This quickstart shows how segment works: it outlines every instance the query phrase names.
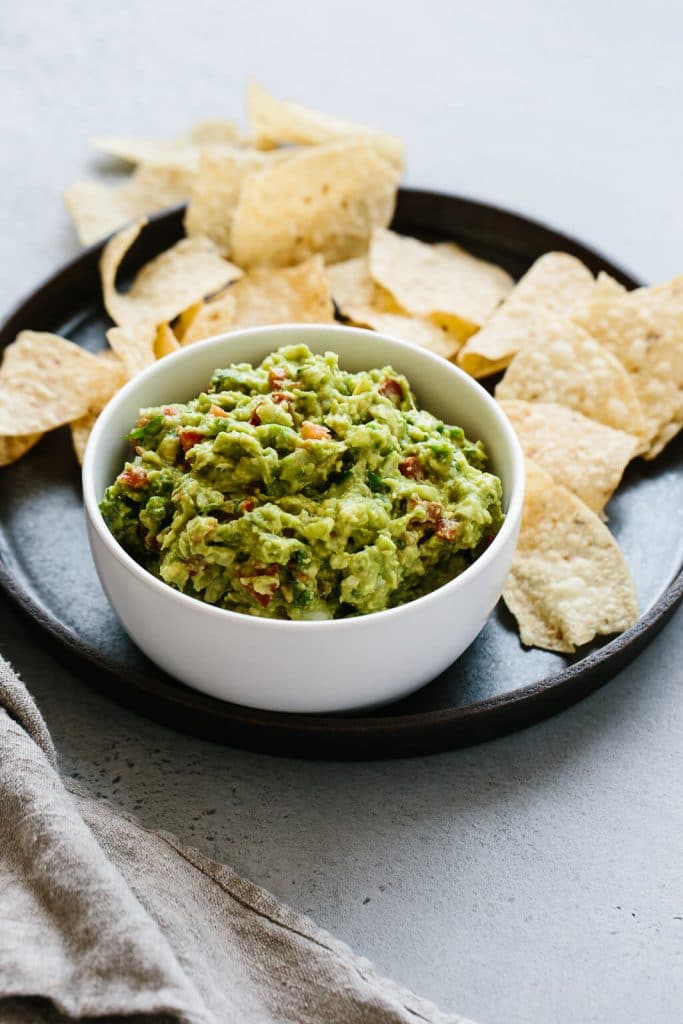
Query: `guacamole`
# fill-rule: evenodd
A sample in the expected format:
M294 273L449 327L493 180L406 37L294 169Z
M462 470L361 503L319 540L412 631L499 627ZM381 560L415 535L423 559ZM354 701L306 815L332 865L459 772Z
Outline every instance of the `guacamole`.
M500 479L485 471L486 454L481 443L468 441L460 427L445 424L417 406L407 380L388 367L353 374L340 368L336 354L313 355L305 345L282 347L256 368L243 363L214 371L208 390L188 402L143 409L128 437L135 453L106 492L100 508L111 533L140 564L180 592L236 612L286 619L329 619L381 611L415 599L462 573L491 542L503 520Z

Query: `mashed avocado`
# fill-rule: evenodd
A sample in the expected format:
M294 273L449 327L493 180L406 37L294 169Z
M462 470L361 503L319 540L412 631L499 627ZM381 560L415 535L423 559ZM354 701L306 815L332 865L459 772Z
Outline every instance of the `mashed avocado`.
M136 454L107 490L100 507L111 533L140 564L181 592L233 611L270 617L296 619L334 618L380 611L415 599L458 575L471 564L496 534L503 520L500 479L484 470L486 455L482 444L468 441L461 428L445 424L417 407L407 380L390 368L352 374L339 368L336 354L313 355L305 345L281 348L256 368L244 363L215 371L208 390L189 402L142 410L129 438Z

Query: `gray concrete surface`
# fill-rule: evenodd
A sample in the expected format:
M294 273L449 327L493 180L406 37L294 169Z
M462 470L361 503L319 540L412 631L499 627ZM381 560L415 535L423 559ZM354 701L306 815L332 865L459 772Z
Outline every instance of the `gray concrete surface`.
M637 662L595 696L544 725L479 748L411 761L347 765L304 763L242 753L183 737L126 712L88 689L52 659L6 605L0 602L0 648L22 673L48 719L65 771L151 826L162 826L274 891L375 961L383 972L483 1024L658 1023L676 1020L682 1001L681 790L683 612ZM28 1L8 6L0 25L0 308L5 308L78 248L59 200L60 189L94 165L87 138L101 132L174 133L198 116L241 113L244 81L252 73L275 91L386 127L407 139L410 183L472 195L525 211L585 238L652 280L683 270L682 135L680 127L682 7L668 0L643 3L435 2L210 3L205 0L106 4Z

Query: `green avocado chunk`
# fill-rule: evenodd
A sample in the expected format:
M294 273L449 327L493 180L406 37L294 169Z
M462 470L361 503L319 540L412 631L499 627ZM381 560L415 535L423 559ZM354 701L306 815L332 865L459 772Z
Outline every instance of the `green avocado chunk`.
M142 410L128 437L135 453L103 496L100 509L113 536L142 566L182 593L236 612L285 619L330 619L382 611L418 598L462 573L488 545L503 523L501 480L485 470L487 457L482 443L469 441L460 427L447 425L418 407L407 380L389 367L351 374L340 368L336 354L313 355L305 345L283 347L255 367L245 363L214 371L208 390L188 402Z

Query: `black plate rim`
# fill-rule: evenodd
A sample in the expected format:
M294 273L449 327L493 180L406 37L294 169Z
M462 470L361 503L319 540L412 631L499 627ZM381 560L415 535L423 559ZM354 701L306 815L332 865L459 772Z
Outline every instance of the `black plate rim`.
M297 751L297 756L384 757L436 751L477 742L529 725L572 704L608 680L651 641L683 599L683 569L675 576L664 591L630 629L572 665L512 692L474 703L465 708L446 708L387 717L379 715L351 716L289 714L259 710L214 699L175 682L170 690L166 682L132 671L123 678L34 597L29 587L12 573L0 539L0 590L39 630L42 636L90 683L94 671L104 675L94 685L128 705L184 731L198 732L182 720L189 700L201 718L220 710L223 728L212 729L205 721L200 734L250 748L264 748L256 733L264 732L270 753L292 753L290 739L293 733L313 738L315 744L308 750ZM417 202L456 201L473 212L509 218L535 230L556 235L603 264L633 287L640 283L636 276L600 251L555 228L511 209L447 193L413 189L400 189L402 196ZM29 310L68 275L87 265L100 253L106 239L80 251L16 303L0 326L0 336L13 333L15 321L21 323ZM171 222L182 217L182 204L149 217L150 223ZM165 708L140 707L135 695L151 701L165 700ZM380 742L377 748L368 750L363 745L372 738ZM469 737L461 733L464 724L473 727ZM249 737L240 737L239 729L247 726ZM329 748L331 732L340 740Z

